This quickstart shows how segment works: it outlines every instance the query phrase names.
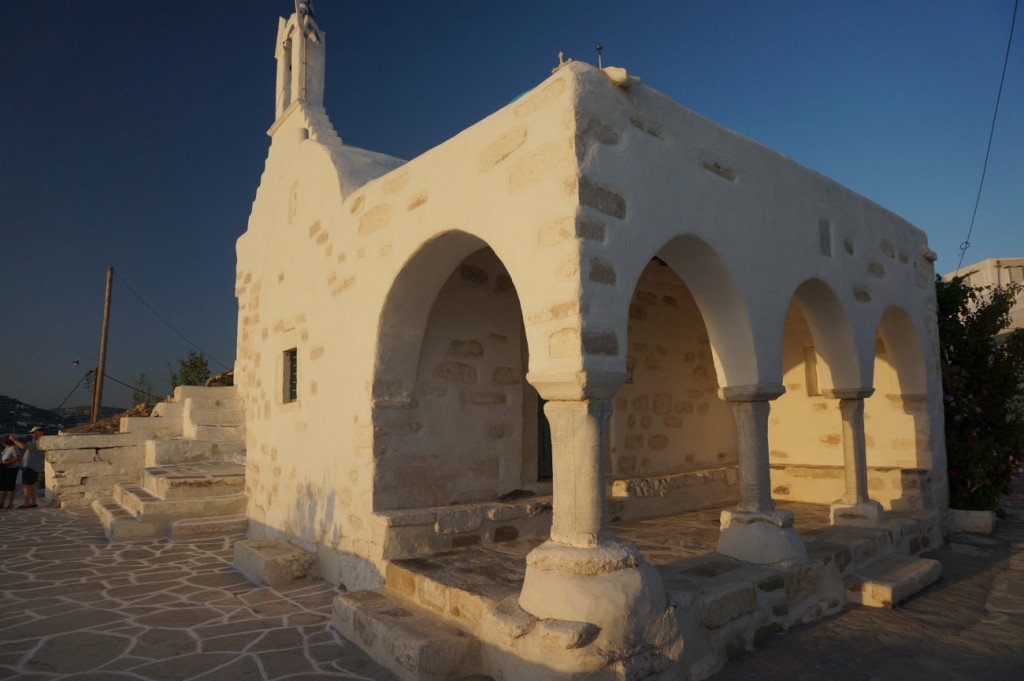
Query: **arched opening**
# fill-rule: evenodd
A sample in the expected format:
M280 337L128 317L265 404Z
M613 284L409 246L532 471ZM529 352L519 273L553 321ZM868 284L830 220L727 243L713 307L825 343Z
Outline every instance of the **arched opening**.
M501 495L535 485L538 478L538 407L536 394L524 379L528 358L521 308L514 283L494 251L470 235L455 233L427 245L408 263L394 285L383 314L374 388L374 509L382 512L494 501Z
M858 364L851 326L840 301L823 281L812 279L797 287L783 323L782 364L785 393L772 402L769 423L769 441L773 498L777 499L827 504L841 497L845 491L843 431L838 399L829 396L831 390L855 389L860 387Z
M872 496L885 507L897 510L922 509L928 471L931 467L931 436L928 417L927 387L924 355L918 335L906 312L899 308L889 307L882 316L876 334L874 376L875 395L865 401L865 431L867 460L869 468L869 485L873 485Z
M730 406L720 398L713 346L704 317L689 287L663 259L655 257L644 268L636 284L629 309L626 381L615 397L610 429L611 437L609 472L613 479L610 496L622 502L614 505L616 519L629 519L671 514L731 503L737 498L737 445L735 423Z

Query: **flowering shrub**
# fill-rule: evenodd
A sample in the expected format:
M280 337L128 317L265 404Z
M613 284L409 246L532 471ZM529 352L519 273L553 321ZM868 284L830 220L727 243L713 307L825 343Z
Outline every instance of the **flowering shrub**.
M1024 471L1024 330L1017 330L998 338L998 334L1010 326L1009 312L1022 288L1018 285L975 287L966 284L969 273L946 281L937 280L938 319L943 376L946 438L951 508L996 511L1003 495L1010 493L1012 481Z

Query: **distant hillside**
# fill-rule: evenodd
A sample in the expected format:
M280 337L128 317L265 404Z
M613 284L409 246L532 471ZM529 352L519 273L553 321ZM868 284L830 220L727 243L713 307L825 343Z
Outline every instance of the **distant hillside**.
M55 434L60 430L89 421L91 407L70 407L57 410L48 410L29 405L11 397L0 395L0 434L6 435L12 433L24 435L34 426L41 426L47 434ZM101 417L108 417L123 412L123 409L114 407L102 407Z

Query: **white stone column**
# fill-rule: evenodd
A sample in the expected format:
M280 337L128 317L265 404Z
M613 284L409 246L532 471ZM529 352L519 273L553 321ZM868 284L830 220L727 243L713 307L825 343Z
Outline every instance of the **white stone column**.
M553 467L553 517L551 538L528 554L526 573L518 604L536 618L588 623L600 629L594 644L606 650L625 650L649 640L652 629L670 615L661 578L632 544L616 539L608 527L605 464L608 446L607 428L612 398L626 377L622 374L583 372L553 375L528 374L527 379L547 402L544 409L551 426ZM660 626L659 631L674 631L673 627Z
M770 564L786 561L809 562L805 546L793 527L793 512L776 509L771 494L768 430L769 402L785 392L782 386L758 385L722 388L722 397L732 405L737 431L740 497L736 511L726 510L721 513L721 535L716 549L719 553L751 563Z
M568 401L552 400L545 404L544 409L551 428L553 469L553 514L551 540L568 546L593 547L608 539L605 457L607 446L607 425L613 407L609 401L590 400Z
M830 508L831 523L869 526L876 526L884 520L884 512L880 504L869 499L867 481L866 442L864 419L864 399L873 393L873 388L863 390L827 390L822 393L827 397L839 400L839 407L842 418L842 430L844 457L845 489L843 497L832 504Z
M742 512L769 513L776 510L771 494L768 435L768 419L771 405L767 399L754 401L735 401L731 402L737 433L740 497L737 509Z

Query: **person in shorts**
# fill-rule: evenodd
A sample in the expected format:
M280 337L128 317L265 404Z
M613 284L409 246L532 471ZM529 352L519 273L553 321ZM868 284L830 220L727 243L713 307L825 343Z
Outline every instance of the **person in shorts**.
M43 430L38 425L29 430L31 439L27 444L13 438L14 445L22 450L21 457L21 468L24 502L19 508L33 508L38 507L36 485L39 475L44 469L44 453L38 446L38 440L43 436Z
M9 509L13 508L17 480L21 458L20 454L21 450L14 445L13 437L9 435L3 438L3 448L0 454L0 509Z

